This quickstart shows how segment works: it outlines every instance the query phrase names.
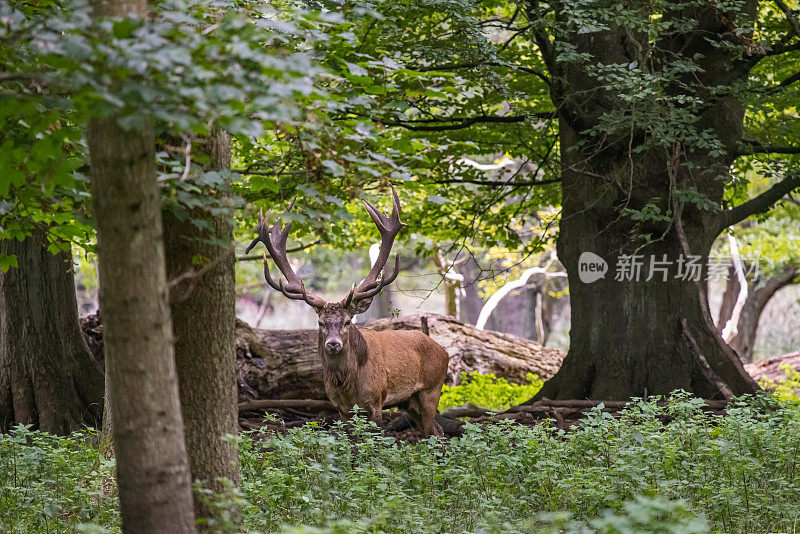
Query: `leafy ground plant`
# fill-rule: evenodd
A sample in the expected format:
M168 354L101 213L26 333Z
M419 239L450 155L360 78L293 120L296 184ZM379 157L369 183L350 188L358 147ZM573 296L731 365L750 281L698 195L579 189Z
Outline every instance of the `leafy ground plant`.
M459 376L459 384L455 386L444 385L439 405L440 412L456 406L471 404L492 410L504 410L513 405L519 404L531 398L541 389L543 382L538 376L531 373L526 374L526 384L517 384L509 383L506 379L497 377L493 374L483 374L475 371L468 374L462 372Z
M506 421L484 426L467 424L465 436L445 441L433 438L413 444L395 442L362 417L326 430L312 423L283 435L241 434L243 528L249 532L597 532L612 533L647 532L790 532L800 520L800 409L796 403L776 403L773 396L750 397L734 401L725 417L703 413L702 401L676 393L665 406L641 400L615 418L597 408L577 427L566 433L543 424L529 427ZM113 485L113 463L102 460L90 432L59 439L20 427L0 439L0 532L44 532L66 530L89 532L119 532L118 508ZM219 525L219 532L234 531L232 525Z

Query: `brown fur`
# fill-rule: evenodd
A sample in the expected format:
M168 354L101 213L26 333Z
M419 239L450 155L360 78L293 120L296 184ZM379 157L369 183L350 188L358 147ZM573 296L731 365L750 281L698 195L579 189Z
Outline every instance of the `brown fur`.
M349 322L355 310L345 308L339 303L332 303L318 310L320 322L319 351L323 364L323 377L327 395L343 417L347 416L355 405L368 412L372 420L380 422L382 407L404 405L412 418L428 436L434 433L441 435L441 428L434 421L442 386L446 376L449 357L445 349L421 332L408 330L379 332L366 329L361 330ZM343 350L332 354L326 347L326 342L340 340Z

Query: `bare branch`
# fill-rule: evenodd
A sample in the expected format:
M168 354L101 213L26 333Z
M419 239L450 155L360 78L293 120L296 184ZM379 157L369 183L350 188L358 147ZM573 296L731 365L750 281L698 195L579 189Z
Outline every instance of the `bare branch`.
M316 245L321 243L321 239L317 239L312 242L307 244L301 245L287 249L286 252L291 253L301 251L312 247ZM238 256L235 258L237 262L242 261L262 261L262 256L258 255L252 256L246 255Z
M474 61L476 62L445 64L447 65L438 65L411 67L410 68L419 72L442 71L446 71L464 69L470 69L483 66L504 67L534 75L543 80L549 87L551 80L547 74L539 70L512 63L507 63L496 61Z

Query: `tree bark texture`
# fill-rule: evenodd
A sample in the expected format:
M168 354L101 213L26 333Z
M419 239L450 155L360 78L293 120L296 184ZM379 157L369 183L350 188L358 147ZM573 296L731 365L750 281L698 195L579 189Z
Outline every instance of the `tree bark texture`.
M174 213L164 213L164 230L167 276L171 280L184 279L170 288L170 298L176 363L180 386L180 398L192 479L219 493L239 486L239 466L236 440L226 438L236 434L238 429L237 392L236 380L234 263L232 225L230 212L213 215L203 208L190 211L190 219L180 220ZM227 133L215 130L205 141L209 151L211 170L222 170L230 167L230 139ZM211 512L201 501L202 494L195 495L195 509L198 517L208 517ZM212 231L198 228L191 219L206 220ZM223 199L227 192L209 192Z
M737 325L737 334L731 338L728 344L739 356L743 362L748 363L753 362L755 341L760 318L763 311L770 299L781 289L795 282L799 272L796 266L790 266L774 276L766 279L762 279L750 284L747 297L741 311ZM740 285L738 279L734 276L728 278L717 325L717 330L722 331L731 316L733 305L738 295Z
M105 363L109 384L117 478L123 531L127 533L172 533L195 532L191 484L180 409L164 263L160 201L155 172L155 141L152 121L147 117L141 130L123 131L113 116L89 121L87 136L91 164L92 192L98 242L100 307L104 323ZM93 4L95 15L147 17L146 1L106 2L99 0Z
M565 399L595 398L623 400L635 396L666 394L680 388L707 398L755 392L759 387L745 371L736 354L723 342L710 317L704 283L675 277L679 257L699 256L699 264L705 265L714 239L724 227L722 213L699 209L695 204L674 202L673 190L694 188L709 199L720 202L732 157L676 143L669 152L662 147L646 148L648 133L639 130L595 138L585 133L607 110L635 113L616 93L606 89L580 66L567 63L563 68L564 88L554 98L559 113L563 205L558 243L558 257L568 272L571 308L570 350L559 373L547 382L536 398ZM709 4L697 5L694 13L664 11L666 20L696 18L700 29L668 35L657 43L660 53L698 59L704 71L691 74L688 84L697 88L699 98L711 99L704 88L731 83L746 75L731 67L731 51L715 45L732 35L728 21ZM618 65L640 60L641 51L649 48L647 37L625 27L588 34L568 33L577 52L590 54L597 63ZM723 145L732 149L740 140L743 127L743 105L733 96L717 96L699 115L696 130L713 132ZM648 281L647 262L639 280L615 281L620 255L635 254L660 260L665 255L674 265L666 281L658 274ZM578 260L583 252L592 252L608 262L606 277L590 283L580 281ZM624 208L641 210L650 203L657 203L661 213L675 213L669 222L650 220L636 221L623 213ZM666 88L680 93L683 88Z
M19 267L0 274L0 432L7 432L14 424L26 424L43 431L63 435L87 425L98 426L102 415L103 397L103 376L81 334L79 323L71 256L68 251L53 255L47 249L48 243L44 232L38 232L22 241L0 240L0 255L16 255Z

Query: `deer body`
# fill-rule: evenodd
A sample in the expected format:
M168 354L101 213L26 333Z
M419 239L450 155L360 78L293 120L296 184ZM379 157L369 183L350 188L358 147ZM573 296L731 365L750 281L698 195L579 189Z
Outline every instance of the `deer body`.
M341 302L330 303L306 290L304 284L292 269L286 254L286 242L291 226L278 223L270 227L268 218L259 217L258 235L247 248L248 253L259 241L263 242L287 283L279 278L277 282L271 277L265 254L264 259L264 276L269 285L291 299L303 300L315 309L319 318L319 353L323 363L323 379L327 395L343 417L347 417L354 406L368 411L371 419L379 423L383 406L399 406L405 409L417 425L427 434L442 434L441 428L434 420L442 387L446 376L449 356L443 348L421 331L383 331L359 330L352 322L352 317L367 310L376 294L397 277L400 257L396 257L394 272L390 276L383 270L390 254L394 239L405 224L400 221L400 206L396 192L392 189L393 212L387 217L364 200L368 212L381 233L381 243L377 258L366 278Z
M440 433L440 429L434 420L442 387L447 371L449 355L442 347L420 331L383 331L361 330L351 323L346 334L347 338L340 354L331 354L325 349L326 337L321 327L319 350L323 365L323 378L327 396L344 418L356 406L367 411L372 420L380 422L382 407L398 406L404 408L425 434Z

